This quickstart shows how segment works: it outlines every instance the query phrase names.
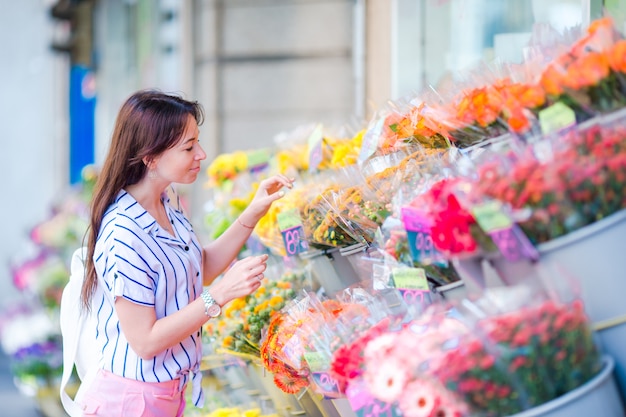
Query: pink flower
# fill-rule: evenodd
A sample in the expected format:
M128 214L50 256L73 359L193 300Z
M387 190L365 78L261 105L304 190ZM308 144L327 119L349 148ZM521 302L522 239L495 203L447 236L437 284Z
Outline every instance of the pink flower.
M385 333L369 341L364 351L364 357L367 362L374 362L380 359L387 357L393 350L397 342L397 333Z
M435 409L439 408L440 398L438 391L431 385L423 381L416 379L409 383L399 399L398 403L404 417L430 417Z
M404 364L400 358L390 357L392 358L386 358L377 363L368 363L367 368L363 376L370 393L380 400L385 402L392 403L396 401L405 390L405 386L409 378L409 370Z

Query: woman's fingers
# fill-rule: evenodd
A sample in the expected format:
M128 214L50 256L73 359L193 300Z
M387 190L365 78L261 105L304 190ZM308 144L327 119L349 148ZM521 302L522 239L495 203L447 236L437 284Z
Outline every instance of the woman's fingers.
M291 188L293 187L293 183L295 179L287 177L281 174L276 175L271 177L263 181L263 185L262 188L266 190L268 194L273 194L277 192L284 187Z

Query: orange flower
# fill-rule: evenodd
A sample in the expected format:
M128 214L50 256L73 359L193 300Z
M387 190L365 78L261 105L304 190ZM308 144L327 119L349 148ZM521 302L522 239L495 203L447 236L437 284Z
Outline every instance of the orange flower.
M563 88L564 80L566 76L566 72L558 67L554 64L551 64L544 70L541 76L540 81L540 85L547 94L557 96L563 93Z
M571 54L575 57L581 57L585 55L589 52L604 52L610 49L614 42L614 27L612 19L609 16L604 18L595 20L589 26L587 30L587 34L576 42L574 44L571 48Z
M626 40L618 41L608 53L609 64L612 69L617 72L626 73Z
M523 133L527 131L530 125L528 118L524 114L521 110L513 111L507 121L511 130L517 133Z
M563 80L566 87L576 90L586 87L597 85L601 81L609 75L610 71L608 56L604 53L597 53L593 52L581 57L569 67L566 78Z
M536 85L531 85L517 84L510 87L510 93L515 97L516 97L519 103L522 107L531 109L542 106L545 102L545 93L543 89Z

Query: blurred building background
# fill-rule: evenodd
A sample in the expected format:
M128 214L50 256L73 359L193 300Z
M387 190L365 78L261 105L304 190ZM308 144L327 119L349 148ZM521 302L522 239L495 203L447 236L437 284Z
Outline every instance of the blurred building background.
M279 136L315 122L352 132L364 127L377 111L424 91L438 92L463 81L454 77L460 70L497 59L521 63L534 24L546 23L559 30L584 25L608 11L614 16L619 27L624 27L625 0L119 0L0 0L0 82L2 86L0 121L3 148L0 161L5 187L2 215L5 237L0 243L0 306L8 305L21 296L12 283L12 266L33 254L29 236L32 227L48 216L53 202L63 198L64 191L79 180L83 166L103 160L117 111L126 97L139 88L156 88L202 102L208 117L200 130L202 143L208 154L206 165L219 153L273 146ZM203 177L188 192L193 216L203 212Z

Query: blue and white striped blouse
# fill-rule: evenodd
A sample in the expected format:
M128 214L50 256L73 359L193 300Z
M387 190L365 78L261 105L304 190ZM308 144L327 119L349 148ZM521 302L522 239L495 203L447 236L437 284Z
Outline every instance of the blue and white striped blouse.
M97 338L102 347L103 368L117 375L141 381L160 382L180 378L182 387L193 373L193 400L196 405L202 405L201 376L199 369L202 352L201 329L180 343L149 360L144 360L133 351L121 330L118 318L113 305L114 298L120 296L140 305L154 307L157 320L181 309L197 298L203 290L201 265L202 250L190 223L181 212L171 207L166 194L162 197L167 215L172 224L175 236L162 229L152 216L128 193L123 189L105 213L96 244L94 255L95 268L99 277L109 291L108 297L103 295L93 301L93 308L98 314Z

